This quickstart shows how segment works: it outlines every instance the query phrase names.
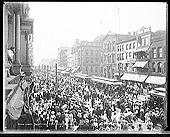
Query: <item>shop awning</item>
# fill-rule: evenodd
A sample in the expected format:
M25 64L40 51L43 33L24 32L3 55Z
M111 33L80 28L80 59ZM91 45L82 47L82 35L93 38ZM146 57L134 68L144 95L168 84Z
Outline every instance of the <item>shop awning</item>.
M91 78L91 77L85 74L80 73L76 73L75 76L81 78L85 79L86 78Z
M133 81L144 82L145 80L148 76L149 75L143 75L133 74L129 74L125 73L121 78L123 80L129 80Z
M155 90L159 91L166 92L166 89L162 87L158 87L160 88L155 88Z
M112 82L111 82L99 79L93 78L90 80L97 82L106 84L111 85L114 83Z
M123 85L125 83L119 82L115 82L111 85Z
M80 68L80 66L79 66L71 71L73 72L71 73L76 73Z
M147 47L140 47L135 50L134 53L141 52L141 51L146 52L149 48L149 46L145 46Z
M166 95L166 93L162 92L156 92L153 90L148 92L150 93L150 94L158 96L165 97Z
M93 78L94 78L107 81L111 82L115 82L119 80L107 78L103 77L93 76Z
M138 61L136 62L135 63L132 67L139 67L143 68L148 62L149 61L139 61L141 62Z
M118 76L119 76L119 73L116 73L113 75ZM120 76L124 74L122 73L120 73Z
M146 80L145 83L148 83L161 85L165 84L166 80L166 77L153 76L149 76Z

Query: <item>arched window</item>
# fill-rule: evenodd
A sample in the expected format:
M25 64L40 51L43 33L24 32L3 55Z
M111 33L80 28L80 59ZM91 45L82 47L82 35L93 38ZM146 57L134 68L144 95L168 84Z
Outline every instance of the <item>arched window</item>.
M152 65L152 71L155 72L156 71L155 66L155 62L153 62Z
M91 72L93 72L93 67L91 65Z
M95 66L95 72L99 71L98 70L97 66L96 68Z
M162 64L161 62L158 62L157 67L158 69L158 73L161 72L161 68Z

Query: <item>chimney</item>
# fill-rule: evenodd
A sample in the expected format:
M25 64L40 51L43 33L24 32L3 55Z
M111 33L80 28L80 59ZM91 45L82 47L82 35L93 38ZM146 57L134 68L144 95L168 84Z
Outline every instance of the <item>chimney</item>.
M136 36L136 32L134 30L133 35L134 36Z
M76 39L76 43L79 43L79 39Z
M128 36L131 36L131 32L128 32Z

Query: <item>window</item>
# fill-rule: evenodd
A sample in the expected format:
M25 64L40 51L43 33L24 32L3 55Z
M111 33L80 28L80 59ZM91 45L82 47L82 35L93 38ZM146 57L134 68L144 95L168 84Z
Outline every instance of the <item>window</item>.
M86 63L88 63L88 57L86 57Z
M133 51L133 60L135 57L135 53Z
M117 54L117 60L119 60L119 54Z
M91 58L91 63L93 63L93 58Z
M135 41L133 44L133 49L135 49Z
M157 65L158 69L158 73L162 71L161 70L162 63L160 62L159 61Z
M124 53L122 53L122 60L124 60Z
M126 50L128 50L128 44L126 44Z
M146 37L145 40L145 45L149 45L149 37Z
M128 57L128 52L126 52L126 60Z
M158 50L158 57L161 58L162 58L162 47L159 47Z
M95 66L95 72L99 71L98 70L97 66L96 68Z
M122 45L122 51L124 51L124 45Z
M114 54L112 52L112 63L114 63Z
M98 56L98 50L96 50L96 56Z
M119 59L122 60L122 57L120 52L119 57Z
M129 49L131 49L131 42L129 45Z
M91 55L93 55L93 50L91 50Z
M145 44L145 39L142 39L142 46L146 45Z
M156 58L156 48L151 49L153 50L153 58Z
M129 52L129 57L131 57L131 52Z
M86 55L88 55L88 49L86 49Z
M88 67L86 67L86 71L88 75Z
M121 51L121 44L120 47L119 51Z
M98 58L96 58L96 63L98 63Z
M156 69L155 68L155 62L153 62L152 65L152 70L154 73Z
M93 67L91 65L91 72L93 72Z
M117 50L119 53L119 46L117 46Z

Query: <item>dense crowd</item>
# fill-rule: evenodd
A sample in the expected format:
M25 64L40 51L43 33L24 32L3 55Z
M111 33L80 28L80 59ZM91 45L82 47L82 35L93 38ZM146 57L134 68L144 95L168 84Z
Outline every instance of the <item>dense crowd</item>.
M35 130L73 131L152 131L156 129L158 123L161 125L161 129L165 127L165 115L164 104L163 99L159 97L151 96L142 100L138 99L138 95L142 94L143 85L138 83L133 82L123 81L125 85L120 85L114 86L98 83L93 82L89 80L74 77L66 76L58 76L58 82L56 87L55 78L51 77L47 78L43 75L36 75L34 81L34 87L29 95L29 103L30 109L32 113L35 125Z

